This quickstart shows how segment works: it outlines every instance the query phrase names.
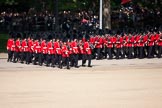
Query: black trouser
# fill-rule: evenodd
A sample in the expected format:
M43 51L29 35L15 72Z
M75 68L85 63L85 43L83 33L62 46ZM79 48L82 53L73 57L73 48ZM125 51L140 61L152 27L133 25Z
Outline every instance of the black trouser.
M72 57L72 62L71 60L72 64L73 65L76 67L78 66L78 54L73 54Z
M108 48L106 46L105 50L105 54L104 52L105 59L107 59L108 52Z
M26 54L26 62L27 64L31 63L31 56L30 58L31 55L30 54L32 53L28 52Z
M119 57L121 54L121 48L117 48L116 51L117 49L116 55L116 59L119 59Z
M52 56L52 66L53 68L56 64L56 55L54 53Z
M151 54L155 55L158 55L158 48L159 46L158 45L154 45L153 48L153 53Z
M39 56L39 65L42 66L43 64L43 60L44 58L43 53L40 53Z
M112 48L107 48L108 56L109 54L109 59L112 59L113 58L112 53Z
M33 53L32 52L28 52L29 59L28 60L28 64L31 63L32 63L33 55Z
M70 66L73 67L74 65L73 54L70 54L69 60L70 62Z
M47 54L47 66L49 66L52 61L52 54Z
M88 66L91 66L91 54L87 54L88 64Z
M86 60L87 58L85 54L82 54L82 67L86 62Z
M21 63L25 62L24 61L24 59L27 63L27 52L21 52Z
M13 51L9 50L8 51L8 61L7 59L8 63L10 61L11 63L13 55Z
M132 58L132 54L133 48L132 47L128 47L128 59L131 59Z
M42 64L42 54L40 52L38 55L38 60L40 67Z
M82 59L82 64L83 66L86 62L87 59L88 61L88 66L91 66L91 54L83 54Z
M35 53L34 56L34 65L36 65L39 60L39 53Z
M161 58L162 50L162 46L158 46L158 53L157 57L160 58Z
M123 51L122 58L125 58L125 55L127 55L127 47L123 47L122 49Z
M69 66L69 57L62 57L62 60L60 68L62 68L62 67L64 63L67 67L67 69L71 68Z
M140 46L142 47L139 47L139 57L140 59L144 58L144 47Z
M149 46L148 53L148 58L152 58L153 56L153 46Z
M99 60L101 56L101 48L97 48L97 60Z
M14 58L13 62L17 62L20 58L20 52L16 52L15 50L14 54Z
M60 65L59 66L60 69L61 65L61 61L62 57L60 54L56 54L56 59L55 60L56 64Z
M137 58L138 56L138 52L139 54L138 49L138 47L136 47L138 46L134 47L134 58Z
M39 57L40 60L39 63L41 65L41 67L46 59L46 56L48 55L41 53Z

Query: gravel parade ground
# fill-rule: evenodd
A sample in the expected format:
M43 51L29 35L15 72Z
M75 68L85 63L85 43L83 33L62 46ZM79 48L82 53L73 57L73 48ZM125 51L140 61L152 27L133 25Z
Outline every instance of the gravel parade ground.
M7 62L7 55L1 52L0 57L0 108L162 108L162 59L155 58L151 59L127 59L115 60L117 59L109 60L92 60L92 68L87 67L71 68L70 70L64 69L55 68L43 66L31 65L33 64L28 65L19 63L15 63ZM79 66L81 63L79 60Z

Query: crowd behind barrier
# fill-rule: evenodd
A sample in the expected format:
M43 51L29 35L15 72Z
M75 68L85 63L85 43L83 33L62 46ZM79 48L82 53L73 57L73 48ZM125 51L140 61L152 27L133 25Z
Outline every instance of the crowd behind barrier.
M1 32L16 31L22 32L23 31L53 31L57 26L60 30L64 30L69 31L74 29L89 30L95 30L99 28L99 14L95 12L91 11L60 11L57 20L58 18L58 25L56 25L56 19L54 14L45 10L40 12L36 12L32 9L28 9L30 10L27 12L22 12L6 11L2 11L0 15L0 30ZM111 21L112 29L118 29L125 30L125 31L130 28L136 29L150 27L157 27L157 28L161 27L162 21L162 16L160 8L155 8L153 9L136 5L129 5L127 6L123 6L119 9L115 10L116 9L112 10L111 15Z
M25 12L21 13L5 12L5 11L0 14L0 25L1 29L0 31L20 31L18 32L27 31L51 31L55 30L56 26L56 19L54 15L54 14L48 12L48 11L37 13L31 15L31 14ZM58 23L57 27L61 30L64 30L69 31L69 30L78 28L85 29L94 29L99 27L98 22L98 16L94 14L91 12L82 11L78 12L64 11L59 13Z

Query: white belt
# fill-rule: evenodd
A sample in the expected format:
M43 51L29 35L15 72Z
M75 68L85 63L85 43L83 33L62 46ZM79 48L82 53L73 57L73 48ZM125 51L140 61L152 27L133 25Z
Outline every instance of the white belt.
M40 48L40 46L36 46L36 48Z

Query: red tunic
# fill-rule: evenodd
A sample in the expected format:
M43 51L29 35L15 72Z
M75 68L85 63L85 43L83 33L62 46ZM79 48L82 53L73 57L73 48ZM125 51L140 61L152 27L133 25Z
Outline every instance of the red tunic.
M89 55L93 53L92 52L90 46L88 42L85 42L84 45L83 50L84 48L85 53Z
M71 47L74 54L78 54L79 52L77 44L78 43L74 41L71 43Z
M143 41L145 45L147 45L148 39L148 35L144 35L146 36L143 36Z
M54 49L56 53L57 54L61 55L61 51L60 44L59 42L54 42Z
M108 48L113 48L113 37L107 37L106 41L107 39L106 46Z
M82 43L80 41L79 46L79 54L84 54L84 51Z
M34 44L34 52L37 53L41 53L41 47L38 41L35 41Z
M73 54L72 47L71 43L72 45L72 42L67 42L67 45L69 49L69 55ZM79 51L79 48L78 49Z
M90 43L94 45L95 41L95 38L94 37L90 37Z
M127 47L133 47L134 45L134 36L130 37L127 39Z
M144 47L145 45L144 37L140 36L140 38L138 42L138 45L136 46L140 47Z
M34 52L33 40L29 39L28 40L28 49L30 53Z
M21 52L21 47L20 40L16 40L15 47L15 51L17 52Z
M134 48L135 47L139 46L138 45L139 40L140 42L140 35L139 35L135 36Z
M44 39L41 43L41 51L43 54L47 54L48 50L47 49L47 45L45 40Z
M116 48L122 48L123 44L122 45L123 41L123 37L119 37L117 41L116 42Z
M14 51L15 48L14 41L13 39L8 39L7 44L7 50ZM13 47L14 47L14 48L13 49Z
M113 44L115 44L117 40L117 37L112 37Z
M13 39L11 42L11 51L15 51L15 41Z
M129 47L128 46L129 37L128 36L124 36L124 42L123 46L125 47Z
M22 44L22 52L28 52L29 49L28 48L27 41L25 40L27 39L23 40L21 46Z
M153 46L154 44L154 35L151 35L148 42L148 46Z
M96 48L102 48L103 46L103 40L104 39L100 38L95 42L96 44Z
M158 43L157 41L158 46L162 46L162 35L160 38L159 36Z
M158 45L158 40L159 42L160 35L157 33L154 38L155 43Z
M53 43L51 41L47 43L47 46L48 54L54 54L54 52Z
M69 57L69 51L67 47L67 45L63 45L62 48L62 57L65 58Z

